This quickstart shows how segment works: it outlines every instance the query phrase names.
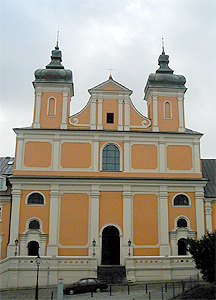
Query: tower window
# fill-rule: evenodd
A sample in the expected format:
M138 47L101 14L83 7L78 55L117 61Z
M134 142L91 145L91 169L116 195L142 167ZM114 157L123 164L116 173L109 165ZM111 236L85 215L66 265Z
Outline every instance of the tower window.
M163 110L164 108L164 119L171 119L172 117L172 106L171 102L167 101L162 105L164 105Z
M102 170L105 171L119 171L120 169L120 155L119 150L116 145L110 144L103 149L102 166Z
M177 222L177 227L187 227L187 222L184 218L180 218Z
M114 113L107 113L107 123L113 124L114 122Z
M34 193L33 193L28 197L27 204L44 204L44 198L40 193L36 192Z
M189 205L189 201L187 196L183 194L181 194L177 195L174 199L174 206L187 206Z

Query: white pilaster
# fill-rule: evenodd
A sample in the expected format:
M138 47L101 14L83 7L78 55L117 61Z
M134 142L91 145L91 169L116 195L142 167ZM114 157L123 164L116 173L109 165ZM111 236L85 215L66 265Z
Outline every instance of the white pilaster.
M60 202L59 204L60 195L58 189L58 185L53 185L51 186L50 197L50 206L49 225L49 243L47 247L47 255L50 256L54 255L57 256L58 254L58 245L59 227L58 229L59 221L59 212Z
M197 188L196 192L195 192L196 210L196 215L197 233L197 238L199 239L205 234L204 221L204 193L203 188Z
M132 221L133 223L132 213L133 209L132 208L132 199L131 186L124 185L123 188L123 231L122 250L122 257L124 262L125 256L128 256L129 249L128 248L128 242L129 238L132 242L133 240L133 229L132 231L133 226ZM133 243L132 243L130 248L131 250L131 255L133 255Z
M99 170L98 164L99 150L99 138L98 136L94 136L93 143L93 157L92 159L93 163L92 161L93 166L93 170L94 172L98 172Z
M178 96L178 111L179 121L179 125L178 132L185 132L184 123L183 107L183 94L182 94Z
M130 170L130 143L128 137L124 139L124 172L129 172Z
M200 144L199 140L196 140L194 143L194 172L198 173L201 172L201 168L200 155Z
M166 157L165 144L164 137L161 136L159 139L159 147L158 152L159 150L158 158L159 172L164 173L165 173L166 169Z
M16 170L22 169L22 160L24 152L24 138L22 133L18 133L16 140L17 140L17 145L16 162Z
M89 215L90 227L89 246L89 255L93 255L93 249L92 242L95 238L96 243L95 252L97 258L99 258L100 254L99 235L99 200L100 194L99 189L99 185L95 184L97 185L92 185L92 188L90 196L90 217Z
M119 96L118 103L118 130L122 131L123 129L123 100L122 95L120 98Z
M67 106L68 92L63 91L63 98L62 113L62 122L60 126L61 129L67 129L67 120L68 116L67 111Z
M57 171L59 168L59 159L61 158L60 153L60 138L58 134L54 136L54 143L52 151L53 163L53 170Z
M205 206L206 222L206 229L208 232L212 232L212 204L210 199L205 199Z
M42 89L38 89L38 87L35 91L36 95L36 99L35 112L35 119L33 124L33 128L40 128L40 119L41 103Z
M2 239L3 233L0 233L0 260L1 258L1 254L2 250L1 252L2 244Z
M153 94L153 125L152 123L153 127L152 126L153 131L159 131L158 122L158 113L157 100L158 96Z
M96 128L96 96L92 96L91 102L90 115L90 129L95 130Z
M98 101L98 121L97 128L98 130L102 130L103 129L102 122L102 103L103 101L102 96L103 95L99 96Z
M129 96L125 96L124 102L125 104L125 120L124 129L125 131L129 131L130 127L130 100Z
M7 257L10 256L14 256L16 246L15 245L15 240L18 239L19 231L19 223L20 207L21 191L21 187L17 185L17 186L14 185L12 193L12 204L11 215L10 234L10 241L7 248Z
M170 255L169 233L168 213L168 197L167 186L162 186L160 187L159 200L159 210L160 238L160 255L162 256L166 255Z

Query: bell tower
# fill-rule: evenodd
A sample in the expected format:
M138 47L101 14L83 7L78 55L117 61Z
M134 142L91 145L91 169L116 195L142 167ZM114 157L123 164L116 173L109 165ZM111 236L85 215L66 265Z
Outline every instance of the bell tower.
M68 123L68 119L70 112L70 102L71 98L74 94L72 71L70 70L65 70L64 66L61 64L62 60L62 55L57 42L56 46L54 50L52 50L51 61L46 67L46 69L37 69L35 72L35 79L33 84L35 91L35 97L34 114L32 128L46 128L67 129Z
M148 101L147 102L148 110L148 118L150 118L152 122L152 131L177 132L185 132L184 104L184 94L187 90L185 86L186 80L183 75L175 75L173 70L169 66L169 56L165 54L164 47L162 49L162 53L159 57L158 62L159 68L156 72L149 75L147 83L144 90L145 95L144 100Z

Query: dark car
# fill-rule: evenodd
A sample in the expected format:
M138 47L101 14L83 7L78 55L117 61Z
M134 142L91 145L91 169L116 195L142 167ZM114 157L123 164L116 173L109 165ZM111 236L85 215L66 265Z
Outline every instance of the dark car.
M68 294L72 295L76 293L96 292L99 292L107 289L108 288L107 284L103 283L99 280L96 278L84 278L72 284L68 285L65 286L63 290L64 294Z

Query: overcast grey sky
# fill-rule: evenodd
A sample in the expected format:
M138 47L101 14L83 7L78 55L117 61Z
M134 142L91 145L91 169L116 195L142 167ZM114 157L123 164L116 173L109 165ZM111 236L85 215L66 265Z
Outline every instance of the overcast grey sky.
M185 104L186 127L204 133L201 142L201 158L216 158L216 111L215 107L216 91L216 0L210 0L74 0L48 1L32 0L20 1L0 0L1 43L0 114L0 156L13 156L15 151L15 135L12 128L31 126L33 115L34 92L32 84L34 77L34 71L39 68L44 68L50 61L51 50L55 47L58 26L60 31L59 44L63 57L63 65L68 69L72 70L74 78L75 94L71 102L71 114L83 108L89 98L88 89L108 79L109 73L108 68L112 68L113 79L133 90L132 100L137 109L146 115L146 103L143 99L144 94L143 90L149 74L155 71L158 67L157 63L158 57L161 52L161 39L163 34L165 41L165 52L169 55L171 67L175 73L184 75L187 80L186 84L187 88Z

